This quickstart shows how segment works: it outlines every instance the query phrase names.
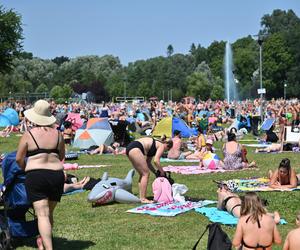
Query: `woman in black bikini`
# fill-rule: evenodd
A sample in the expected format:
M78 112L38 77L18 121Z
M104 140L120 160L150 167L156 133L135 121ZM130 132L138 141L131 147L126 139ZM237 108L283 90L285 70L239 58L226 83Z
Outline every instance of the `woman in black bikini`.
M217 192L218 194L218 206L217 204L218 209L225 211L227 211L233 215L234 216L239 218L240 216L241 201L240 197L236 194L230 191L226 185L220 185Z
M150 169L155 174L155 169L151 162L154 157L154 163L155 167L159 170L162 176L165 174L160 164L160 159L163 154L165 150L169 150L173 145L172 140L164 141L159 141L149 137L144 137L132 142L127 146L126 150L126 154L131 162L133 166L138 172L140 176L139 181L139 191L140 199L142 203L149 203L153 202L146 198L148 181L150 173Z
M53 249L52 240L53 216L54 210L62 195L64 186L64 177L62 161L65 156L65 147L63 138L60 132L51 126L56 122L56 118L50 113L50 105L47 101L39 100L34 105L34 107L24 112L26 118L36 126L29 131L24 133L19 143L16 160L19 165L26 173L26 177L25 184L28 200L33 203L33 206L38 219L38 228L41 236L37 238L37 242L39 250L46 249ZM26 163L24 157L28 157Z
M252 249L261 250L271 250L273 243L277 244L281 244L281 237L278 230L276 226L275 220L268 214L263 205L259 197L253 192L248 192L242 201L241 208L241 214L232 243L233 245L241 250L248 250Z

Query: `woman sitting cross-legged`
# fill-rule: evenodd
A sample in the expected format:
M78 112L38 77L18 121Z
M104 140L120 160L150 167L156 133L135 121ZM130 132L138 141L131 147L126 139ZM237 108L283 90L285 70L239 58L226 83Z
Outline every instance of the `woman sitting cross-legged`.
M242 146L242 145L237 142L236 139L236 135L233 133L228 133L228 142L225 143L223 147L224 161L223 159L224 164L223 168L225 169L229 169L233 170L256 166L256 164L254 161L249 164L245 160L245 155L243 155L245 151Z
M272 170L269 171L270 185L269 185L271 188L282 189L296 188L300 183L300 175L297 175L295 171L291 166L290 164L290 160L288 158L284 158L280 163L278 169L273 172Z
M232 243L237 249L246 250L250 249L265 250L271 250L273 243L277 244L281 244L281 237L274 220L267 212L264 207L260 199L255 192L248 192L242 201L240 211L240 218L236 230Z

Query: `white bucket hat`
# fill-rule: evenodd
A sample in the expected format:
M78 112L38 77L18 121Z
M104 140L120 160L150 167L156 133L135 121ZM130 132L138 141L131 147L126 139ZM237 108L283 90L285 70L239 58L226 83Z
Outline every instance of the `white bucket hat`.
M25 117L30 121L37 125L44 126L48 126L53 124L56 122L56 118L51 114L50 109L50 105L47 101L43 100L37 100L39 101L35 102L34 107L25 111L24 112Z

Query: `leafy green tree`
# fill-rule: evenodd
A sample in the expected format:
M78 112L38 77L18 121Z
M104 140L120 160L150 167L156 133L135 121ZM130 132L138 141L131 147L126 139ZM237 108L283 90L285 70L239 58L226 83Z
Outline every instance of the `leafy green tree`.
M170 44L169 46L168 44L167 51L167 56L170 57L174 52L173 46Z
M56 85L51 89L50 93L50 97L55 99L57 100L58 98L62 98L62 96L63 88L60 86Z
M35 92L40 93L47 93L49 90L46 84L43 83L41 84L36 88Z
M208 78L206 74L202 72L195 72L191 74L191 75L187 77L187 95L190 96L199 97L199 99L203 100L207 100L210 96L212 85Z
M265 86L268 91L267 94L270 97L281 97L283 91L277 91L283 89L283 83L287 77L286 73L293 64L294 64L293 57L291 54L282 34L281 33L277 33L269 36L267 40L263 45L264 56L263 65L264 70L263 71L264 78L265 82Z
M257 90L258 86L253 86L252 78L253 72L259 68L259 48L257 42L250 36L244 38L238 39L232 46L233 49L234 71L235 78L238 79L239 83L237 85L239 99L249 98L253 98L257 97Z
M194 55L196 51L196 47L194 43L192 43L192 44L189 51L192 55Z
M71 85L64 84L62 88L62 90L61 97L66 99L70 98L73 93L73 89L69 86Z
M0 4L0 29L1 33L0 38L0 72L4 73L10 71L12 67L12 62L17 53L21 50L22 46L21 45L22 37L21 16L12 10L6 10Z
M55 58L51 60L53 62L59 66L65 62L67 62L71 60L69 58L64 56L59 56L61 57L55 57Z
M220 100L224 99L224 88L220 85L216 85L218 84L214 85L212 89L210 94L210 98L213 100Z
M195 45L196 44L192 44L190 51L193 58L194 58L195 62L195 66L196 66L203 62L207 62L207 50L199 44L197 45L197 49Z
M285 10L275 9L271 15L267 14L262 17L261 22L262 29L261 32L263 34L272 34L280 32L286 33L287 32L295 27L298 27L300 24L300 20L293 11L294 10L283 11Z
M208 60L207 63L208 63L213 75L216 76L223 78L224 74L223 66L225 50L225 42L223 41L219 42L215 41L207 48L207 56Z

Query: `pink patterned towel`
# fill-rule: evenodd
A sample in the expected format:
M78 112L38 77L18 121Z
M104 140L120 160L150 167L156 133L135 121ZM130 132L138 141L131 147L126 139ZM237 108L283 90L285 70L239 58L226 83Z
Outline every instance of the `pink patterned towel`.
M174 166L170 165L168 166L163 168L164 171L174 172L174 173L186 175L197 174L202 174L224 172L240 171L249 170L259 170L259 168L247 168L236 170L215 169L209 169L201 168L198 166Z
M86 168L96 168L109 167L112 165L79 165L76 163L64 163L63 166L64 166L64 170L76 170Z
M210 173L221 172L225 172L225 170L223 169L205 169L201 168L198 166L173 166L169 165L169 166L163 168L164 171L168 171L180 174L188 175L193 174L203 174Z

